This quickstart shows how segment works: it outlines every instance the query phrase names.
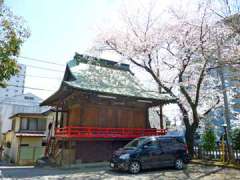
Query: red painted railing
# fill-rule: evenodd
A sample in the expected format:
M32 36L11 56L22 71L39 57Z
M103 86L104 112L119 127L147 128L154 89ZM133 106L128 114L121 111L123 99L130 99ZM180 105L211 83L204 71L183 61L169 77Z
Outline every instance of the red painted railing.
M143 136L165 135L168 131L165 129L160 129L150 128L146 129L140 128L105 128L89 127L71 126L67 126L63 128L56 128L55 134L56 138L136 138L142 136Z

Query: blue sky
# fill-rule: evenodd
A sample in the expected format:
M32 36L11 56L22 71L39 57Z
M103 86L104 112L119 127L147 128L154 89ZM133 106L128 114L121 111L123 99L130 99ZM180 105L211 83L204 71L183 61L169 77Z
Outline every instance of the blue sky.
M137 4L144 7L149 2L146 0L130 0L77 0L5 0L6 4L13 11L15 15L21 16L25 19L26 23L30 30L31 34L22 47L20 56L40 59L56 63L65 64L74 56L75 52L84 53L90 48L91 48L99 31L107 27L118 26L119 10L123 7L123 3L128 8L134 8ZM19 63L27 64L27 70L26 75L25 86L28 87L45 89L53 91L48 91L25 89L25 93L31 92L44 99L48 97L58 89L64 72L65 66L58 66L50 64L46 64L21 58L19 58ZM160 11L172 3L177 4L188 0L179 0L178 3L174 0L158 0L158 9ZM30 67L31 66L36 66L46 68L55 69L55 71L47 71L42 69ZM140 80L147 82L146 77L143 73L137 73L141 75ZM115 57L107 54L102 57L111 59ZM50 77L48 78L37 78L32 76Z
M21 16L25 19L26 23L30 30L31 35L22 47L21 56L36 58L58 63L64 64L73 57L75 52L83 53L90 48L96 35L97 27L100 27L102 23L107 23L113 14L118 9L120 1L118 0L69 0L71 1L63 0L43 0L39 1L31 0L6 0L6 5L11 8L15 15ZM56 77L61 79L63 72L41 70L27 66L27 75L25 85L27 87L42 88L52 90L57 90L61 81L56 79L47 79L32 77L29 76L39 76ZM60 71L64 71L64 67L40 63L19 58L19 62L24 64L38 66L46 68L56 69ZM43 91L26 89L25 92L31 92L45 99L55 91Z
M121 7L122 9L122 0L5 0L6 5L10 7L15 15L21 16L25 19L26 23L30 30L31 36L27 40L22 47L20 56L22 56L40 59L54 63L65 64L74 56L75 52L84 53L90 48L91 48L99 30L98 28L103 29L106 27L118 26L118 14ZM51 95L59 88L64 72L65 66L59 66L50 64L46 64L19 58L19 62L27 65L27 68L25 86L29 87L45 89L54 91L46 91L25 89L25 93L30 92L44 99ZM160 3L159 10L173 3L176 5L183 1L191 1L189 0L163 0L159 0L158 3ZM140 0L125 0L125 5L129 8L133 8L140 3ZM136 74L141 81L147 83L146 74L142 72ZM44 68L56 69L58 71L48 71L36 68L30 67L28 65L37 66ZM171 108L166 108L165 112L173 117L175 117ZM103 56L110 59L115 57L107 54ZM50 77L48 78L42 78L30 77L32 76L37 76ZM142 0L143 4L139 4L144 6L147 0Z

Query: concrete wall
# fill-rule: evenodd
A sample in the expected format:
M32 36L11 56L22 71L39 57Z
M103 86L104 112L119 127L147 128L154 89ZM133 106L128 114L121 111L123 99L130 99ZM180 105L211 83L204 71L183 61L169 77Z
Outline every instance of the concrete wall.
M56 158L56 159L55 163L61 166L66 166L74 164L76 161L76 157L75 152L76 154L76 149L62 149L61 151Z
M19 143L19 138L15 136L13 136L11 143L11 145L9 157L12 162L16 162L18 157L18 149L20 142Z
M3 152L3 159L11 160L15 159L16 155L15 153L17 149L17 147L16 142L18 145L18 141L17 143L16 140L14 136L14 132L12 131L11 131L7 133L6 132L3 144L4 151ZM8 147L7 144L9 144L9 142L11 147Z
M21 144L29 144L30 147L37 147L42 146L42 143L43 137L22 137L21 142Z

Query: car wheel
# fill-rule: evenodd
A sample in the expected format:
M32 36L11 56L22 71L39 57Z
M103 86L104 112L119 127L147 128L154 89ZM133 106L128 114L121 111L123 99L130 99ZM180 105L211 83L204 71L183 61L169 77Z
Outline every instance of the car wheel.
M175 162L175 168L179 170L183 169L184 165L184 163L182 159L177 159Z
M136 174L140 172L141 168L141 166L139 162L135 161L134 161L130 163L129 168L129 172L133 174Z

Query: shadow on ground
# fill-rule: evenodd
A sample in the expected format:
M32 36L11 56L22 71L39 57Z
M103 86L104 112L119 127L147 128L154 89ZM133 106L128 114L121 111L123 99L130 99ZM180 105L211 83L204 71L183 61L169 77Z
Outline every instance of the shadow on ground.
M121 179L125 180L132 179L143 179L154 180L169 179L167 180L176 179L182 180L191 179L204 179L208 177L212 177L218 175L222 173L226 173L226 169L214 166L211 167L202 165L190 164L185 169L180 171L175 169L169 168L150 170L146 170L136 175L133 175L126 172L117 171L113 171L106 167L105 166L92 168L74 169L47 168L31 167L2 166L0 166L0 169L4 178L11 178L16 179L16 178L39 179L45 179L49 177L51 179L89 179L93 180L104 179ZM239 173L239 171L237 172L234 171L234 173ZM233 177L229 175L230 178Z
M158 174L165 171L169 172L173 172L176 170L172 169L165 169L167 168L162 169L146 170L136 175L129 174L128 172L120 171L114 171L110 169L107 167L96 168L72 169L50 168L27 167L14 166L0 166L1 173L4 178L34 178L46 176L44 177L50 177L58 179L72 178L76 178L78 177L81 179L106 179L115 177L117 179L122 177L123 179L136 177L151 176L154 172L154 174Z

